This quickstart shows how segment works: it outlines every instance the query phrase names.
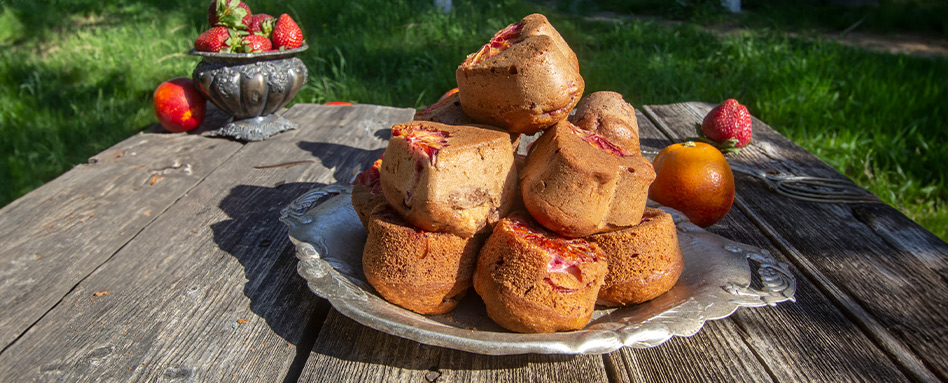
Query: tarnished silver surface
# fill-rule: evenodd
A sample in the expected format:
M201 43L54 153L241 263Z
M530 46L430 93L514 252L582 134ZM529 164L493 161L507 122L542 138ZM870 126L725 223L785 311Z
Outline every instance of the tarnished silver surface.
M214 105L233 117L234 121L219 129L204 134L211 136L225 136L247 141L261 140L283 131L299 127L283 117L271 115L288 104L307 81L307 67L294 55L307 49L305 45L297 49L258 53L219 53L190 50L190 54L204 57L192 72L192 78L199 89Z
M455 311L442 315L421 315L393 305L381 298L366 281L362 271L361 258L366 235L351 204L351 187L331 185L305 193L282 211L281 221L289 227L290 240L297 246L298 271L313 292L329 301L341 313L371 328L422 343L482 354L499 355L530 353L555 354L602 354L624 347L645 348L659 345L674 336L694 335L706 321L727 317L739 307L758 307L794 299L796 282L787 265L773 259L767 252L712 234L689 222L678 212L671 210L677 224L679 239L685 259L684 271L675 287L652 301L626 308L598 308L584 330L547 334L520 334L507 331L492 322L487 316L482 303L472 289ZM752 273L758 276L760 287L752 287ZM320 205L316 201L334 194Z
M279 115L273 114L255 117L229 122L220 128L203 132L203 136L215 137L219 136L228 137L244 141L260 141L268 138L278 133L288 130L298 129L299 125Z

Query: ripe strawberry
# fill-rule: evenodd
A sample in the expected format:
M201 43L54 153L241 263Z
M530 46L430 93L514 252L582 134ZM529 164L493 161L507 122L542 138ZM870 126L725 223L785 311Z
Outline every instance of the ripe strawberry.
M246 53L254 53L270 51L272 47L271 41L265 36L253 34L248 34L250 35L243 36L242 43L242 51Z
M736 152L750 143L752 136L752 126L751 117L746 107L734 99L728 99L723 103L713 108L705 117L702 123L697 126L697 133L703 140L715 145L723 152Z
M194 42L194 49L207 52L218 52L229 53L234 52L236 47L240 45L240 33L224 26L215 26L202 33Z
M274 25L275 19L273 16L261 13L252 15L250 23L248 25L247 30L249 33L262 35L269 39L271 37Z
M250 24L252 15L250 8L245 3L238 0L211 0L208 9L208 22L210 26L222 25L233 28L244 29Z
M289 15L284 13L279 18L275 24L271 38L273 43L273 49L276 50L294 49L301 46L303 42L303 35L301 30L294 20Z

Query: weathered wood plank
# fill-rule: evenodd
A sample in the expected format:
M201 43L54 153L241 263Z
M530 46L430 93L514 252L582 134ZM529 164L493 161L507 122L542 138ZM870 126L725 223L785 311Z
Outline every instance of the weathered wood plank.
M479 355L427 345L382 333L361 325L333 310L325 323L299 381L321 381L331 376L334 381L349 382L403 382L408 381L451 382L591 382L608 380L601 356L568 356L527 354L523 355L495 356Z
M801 201L776 195L755 179L739 175L738 205L743 205L789 259L864 331L910 375L919 380L948 379L948 328L942 324L948 323L948 292L942 272L946 257L945 246L922 228L902 217L901 213L881 203L849 204L825 204ZM730 159L730 161L765 170L772 169L794 174L846 179L843 175L754 118L755 145ZM675 137L683 138L692 134L694 123L700 120L713 105L699 103L684 103L651 108ZM876 231L884 222L900 222L901 230Z
M826 296L817 285L791 263L791 270L797 279L796 302L783 304L773 308L766 307L739 310L729 318L742 330L744 340L767 366L776 380L783 382L795 381L806 382L829 380L835 382L859 382L879 380L890 381L909 381L896 363L865 334L858 323L848 318L846 312L835 305L834 301ZM713 232L765 250L781 262L788 262L788 258L779 247L763 232L754 219L746 215L743 209L735 206L723 223L710 228Z
M373 160L371 150L353 150L378 144L378 138L362 134L350 124L364 116L381 130L410 117L412 110L365 106L347 108L316 106L289 109L285 115L303 126L300 130L283 133L268 140L246 144L166 211L152 213L158 217L83 282L0 356L0 376L9 381L49 380L68 381L275 381L294 378L292 369L299 353L308 354L316 333L307 329L321 322L326 309L295 272L296 262L284 225L277 220L281 207L321 182L333 182L334 174L345 174ZM187 137L209 145L229 144L227 140Z
M686 338L674 338L657 347L646 349L624 349L604 356L615 371L613 381L628 382L760 382L774 382L763 364L755 356L752 349L742 342L743 335L731 320L710 321L694 336Z
M241 147L240 143L203 140L184 134L139 134L124 140L34 191L0 209L0 296L4 297L0 302L0 350L7 347L54 306L78 283L107 260L178 199Z

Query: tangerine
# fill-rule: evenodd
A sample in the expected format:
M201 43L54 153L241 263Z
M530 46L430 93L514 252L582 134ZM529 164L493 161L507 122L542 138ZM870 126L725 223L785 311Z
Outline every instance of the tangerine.
M649 198L656 202L680 211L699 227L708 227L726 216L734 202L735 190L733 173L726 159L718 149L706 143L689 141L668 146L659 152L652 163L657 176L649 189Z

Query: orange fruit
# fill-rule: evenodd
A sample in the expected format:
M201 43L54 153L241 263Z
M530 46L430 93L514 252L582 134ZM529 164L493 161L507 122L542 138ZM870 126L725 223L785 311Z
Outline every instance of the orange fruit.
M656 174L656 178L649 188L649 198L656 202L680 211L699 227L708 227L721 219L729 212L734 200L735 190L733 173L726 159L718 149L706 143L690 141L671 145L665 148L655 157L653 164Z

